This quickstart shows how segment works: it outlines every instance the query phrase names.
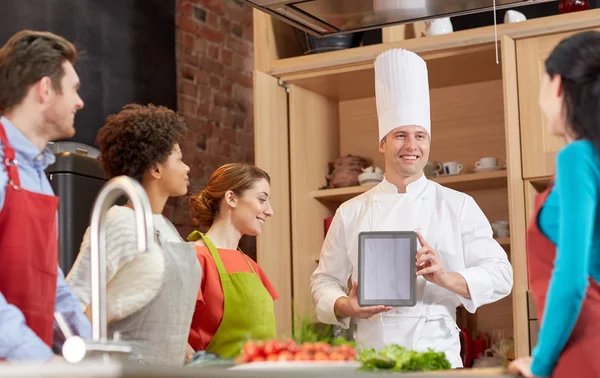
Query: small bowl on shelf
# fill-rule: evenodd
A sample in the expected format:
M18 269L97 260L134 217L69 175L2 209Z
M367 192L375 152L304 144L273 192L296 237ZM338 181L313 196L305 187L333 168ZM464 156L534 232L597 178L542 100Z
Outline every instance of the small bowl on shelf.
M383 180L384 176L383 172L362 172L358 177L359 184L362 186L374 186L381 182Z

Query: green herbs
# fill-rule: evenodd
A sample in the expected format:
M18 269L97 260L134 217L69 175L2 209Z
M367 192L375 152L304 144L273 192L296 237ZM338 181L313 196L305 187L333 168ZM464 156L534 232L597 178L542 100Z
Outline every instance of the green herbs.
M361 362L361 370L366 371L379 371L383 370L394 371L421 371L444 370L452 368L443 352L436 352L430 349L426 352L417 352L413 350L408 350L396 344L392 344L385 347L377 353L372 349L364 349L359 352L358 360Z

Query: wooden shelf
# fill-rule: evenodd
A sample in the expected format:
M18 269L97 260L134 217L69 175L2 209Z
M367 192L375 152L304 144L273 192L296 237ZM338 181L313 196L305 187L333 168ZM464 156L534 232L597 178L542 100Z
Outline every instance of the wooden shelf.
M498 80L502 78L502 67L495 63L495 49L493 45L476 46L462 49L455 54L437 54L433 56L424 57L427 62L429 77L429 85L431 89L471 83ZM370 61L362 64L349 66L325 68L317 71L303 72L282 76L281 80L289 84L293 84L335 100L342 101L371 97L375 96L374 62Z
M510 247L510 237L506 237L504 238L495 238L495 239L502 247L506 248Z
M431 180L449 188L461 191L468 191L498 188L503 188L507 186L507 173L505 169L500 171L460 174L461 175L443 176L431 178ZM350 199L373 188L369 186L355 186L351 187L317 190L311 192L311 196L316 199L323 202L330 202L341 203Z
M364 64L372 64L377 55L390 48L404 48L412 51L422 56L427 60L445 55L459 55L464 54L465 50L487 44L494 46L496 34L499 42L503 35L516 39L547 34L558 33L575 29L586 29L600 26L600 9L591 9L584 11L533 19L518 23L498 24L495 32L494 25L484 27L454 32L449 34L408 39L398 42L386 43L343 50L274 60L271 64L268 74L285 79L300 74L313 74L331 69L354 66Z
M547 187L550 183L552 177L550 176L546 176L544 177L540 177L529 179L528 180L535 189L539 192L543 192Z

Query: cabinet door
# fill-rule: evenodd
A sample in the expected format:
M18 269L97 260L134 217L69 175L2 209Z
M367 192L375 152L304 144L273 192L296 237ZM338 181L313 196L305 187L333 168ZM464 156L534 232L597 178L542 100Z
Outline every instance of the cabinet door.
M539 90L542 75L545 71L544 62L554 47L563 39L573 33L565 33L533 38L517 41L517 66L522 152L523 178L529 178L540 177L552 175L554 171L555 155L564 145L563 140L550 134L546 128L546 121L538 105Z
M291 334L292 328L291 256L289 176L288 116L287 97L285 89L278 85L278 79L262 72L254 71L254 82L255 164L269 173L271 180L272 206L275 214L274 219L269 221L261 234L257 239L257 260L263 270L280 295L279 299L275 303L275 314L278 336L283 337Z

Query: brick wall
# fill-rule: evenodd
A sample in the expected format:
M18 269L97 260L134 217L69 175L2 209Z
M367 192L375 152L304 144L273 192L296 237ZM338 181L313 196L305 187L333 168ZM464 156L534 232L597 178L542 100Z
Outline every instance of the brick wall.
M254 162L253 137L253 107L252 88L253 50L252 9L239 0L178 0L176 12L176 37L178 110L185 118L189 131L181 147L186 161L191 168L191 193L201 190L206 184L211 173L220 165L231 162ZM184 238L195 227L190 219L186 198L180 198L169 202L165 213L173 222ZM255 257L255 241L251 238L243 238L241 247L247 253Z

